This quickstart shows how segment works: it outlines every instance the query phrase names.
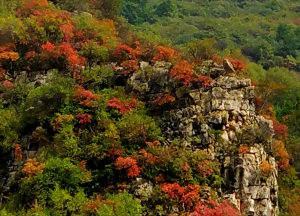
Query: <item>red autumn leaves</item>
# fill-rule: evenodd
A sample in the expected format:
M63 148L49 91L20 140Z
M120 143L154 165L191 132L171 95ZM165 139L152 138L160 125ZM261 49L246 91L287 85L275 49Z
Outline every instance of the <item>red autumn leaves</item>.
M179 202L184 203L186 203L189 207L191 206L200 199L200 186L198 185L192 185L190 184L184 187L181 186L177 183L163 183L161 189L164 193L167 193L170 198L179 200Z
M123 115L129 112L133 108L137 108L138 106L135 98L133 98L129 100L125 100L122 102L117 99L118 98L111 98L106 104L106 106L110 108L114 108L116 109Z
M115 162L116 169L120 170L125 169L127 170L127 177L129 178L133 178L139 176L140 172L142 171L142 167L137 164L141 164L140 165L144 162L145 164L143 165L152 165L158 162L159 162L159 160L158 156L154 156L152 153L148 152L144 149L143 149L139 151L139 154L141 155L134 157L127 157L125 158L121 156L118 157ZM114 154L116 153L114 150ZM113 156L112 154L109 155ZM124 152L119 152L122 153Z

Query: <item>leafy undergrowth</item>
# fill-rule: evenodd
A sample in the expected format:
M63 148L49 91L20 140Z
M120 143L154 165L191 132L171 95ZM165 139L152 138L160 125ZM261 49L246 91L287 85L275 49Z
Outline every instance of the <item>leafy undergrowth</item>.
M214 189L219 188L222 182L219 162L213 159L204 151L195 151L187 150L179 143L174 142L168 148L163 145L164 141L157 118L152 116L144 101L136 95L126 92L124 86L110 87L115 70L122 68L120 76L124 78L139 71L139 62L143 60L153 63L157 61L169 61L174 65L170 71L170 77L183 85L197 85L206 89L212 84L212 78L207 74L200 74L196 72L199 59L185 59L183 54L169 46L164 46L139 42L131 35L126 39L118 37L114 21L106 19L100 20L86 13L75 14L60 9L46 0L25 0L16 2L16 7L10 16L0 18L1 43L0 50L1 107L0 112L0 153L6 155L0 160L1 174L7 174L6 160L15 160L22 166L9 186L10 190L5 192L0 212L2 216L25 215L119 215L138 215L145 213L152 215L170 215L175 208L180 215L239 215L238 211L226 201L219 200ZM284 170L289 170L288 156L282 141L286 135L286 128L274 120L277 140L276 151L279 166ZM22 72L29 76L36 73L50 76L45 85L34 86L26 81L12 80L13 74ZM151 193L146 190L138 194L128 186L139 184L138 178L153 183ZM173 102L177 99L169 93L152 101L159 106ZM228 57L235 70L241 71L246 69L244 62ZM202 188L211 185L213 197L219 201L204 199L205 193ZM35 157L26 161L27 151L38 148L39 154ZM93 9L96 1L89 1ZM113 67L111 61L116 62Z

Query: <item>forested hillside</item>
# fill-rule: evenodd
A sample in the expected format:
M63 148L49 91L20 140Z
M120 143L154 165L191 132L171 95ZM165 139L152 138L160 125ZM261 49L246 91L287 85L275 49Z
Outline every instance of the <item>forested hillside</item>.
M299 16L300 4L298 1L280 0L268 0L264 1L252 0L232 0L228 1L212 0L196 0L190 1L186 0L167 0L139 1L125 0L126 4L122 10L122 14L127 18L129 23L136 25L141 31L152 32L170 41L174 44L182 45L194 39L213 38L217 41L216 47L221 51L227 48L234 49L240 49L242 53L252 60L260 63L266 68L277 66L283 66L286 59L293 61L296 70L299 53Z
M299 1L271 0L262 1L250 0L164 0L0 0L0 216L44 216L73 215L130 216L147 215L236 216L245 211L258 215L277 215L277 203L282 216L298 216L300 209L300 117L300 86L298 70L300 70L300 7ZM256 193L250 204L247 200L229 199L240 186L232 183L236 163L254 158L257 187L269 188L267 193Z

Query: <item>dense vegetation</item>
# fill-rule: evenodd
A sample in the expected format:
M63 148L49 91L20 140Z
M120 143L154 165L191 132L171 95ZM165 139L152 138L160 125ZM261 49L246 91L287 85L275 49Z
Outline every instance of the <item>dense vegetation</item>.
M128 74L139 70L138 62L142 60L151 62L163 60L172 62L174 66L170 75L180 80L186 85L196 81L209 86L211 77L195 73L195 65L204 60L211 59L217 61L226 56L243 75L251 78L256 86L257 96L256 101L258 113L273 121L276 134L276 142L273 149L280 169L280 206L282 215L298 215L299 210L300 184L296 171L300 171L299 143L300 139L299 119L300 111L298 104L300 93L300 85L297 73L300 62L299 20L298 13L300 5L297 1L272 0L264 1L224 1L214 0L210 1L156 0L149 1L117 0L1 0L0 5L0 65L1 91L0 140L0 176L5 176L9 172L6 162L13 159L22 164L27 150L39 147L39 157L27 161L17 175L18 181L12 183L10 193L4 198L0 213L5 216L26 215L138 215L143 211L151 215L165 214L170 211L170 206L178 206L180 212L198 216L203 210L206 215L237 215L237 211L225 201L217 203L213 199L209 203L199 202L203 195L199 187L206 184L221 185L218 162L210 160L205 152L186 151L181 144L174 141L174 147L166 149L162 144L164 140L158 124L159 119L153 116L142 99L125 91L123 86L111 88L112 72L122 65ZM127 183L136 184L138 176L155 183L151 200L147 200L147 194L140 197L141 204L126 187ZM27 83L10 78L22 71L29 75L33 73L48 74L47 85ZM160 105L175 100L171 95L156 99L156 103ZM26 145L27 136L32 136L31 146ZM116 67L109 62L118 62ZM170 48L168 42L177 48ZM286 152L285 145L291 155Z

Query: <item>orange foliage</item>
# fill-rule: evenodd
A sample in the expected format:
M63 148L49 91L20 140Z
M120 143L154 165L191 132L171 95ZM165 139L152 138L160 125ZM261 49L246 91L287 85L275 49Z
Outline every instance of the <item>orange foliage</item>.
M64 35L64 39L68 42L72 39L74 35L73 30L74 32L73 25L70 23L66 24L64 24L59 27L61 31L62 31Z
M126 169L134 165L137 165L137 163L136 159L129 157L125 158L121 157L118 157L115 163L116 167L118 170L125 169Z
M231 62L232 65L235 70L247 70L247 66L246 66L245 62L242 61L237 59L227 57L223 58L226 59Z
M46 43L41 46L43 50L47 51L48 52L53 52L55 50L56 46L50 42L48 40Z
M117 45L114 53L113 56L121 60L137 60L138 56L140 56L141 55L140 44L137 40L135 43L135 48L133 48L127 45L123 44L121 44Z
M164 176L161 172L156 178L155 176L155 183L160 184L160 183L164 183L166 181Z
M187 162L183 162L182 164L181 162L181 168L186 171L190 168L189 164Z
M202 173L203 177L209 176L213 174L215 170L214 170L212 162L209 160L205 160L201 162L198 162L198 165L197 170Z
M159 61L166 61L179 60L180 56L180 54L178 53L173 49L166 47L161 46L157 46L157 53L152 60L152 62Z
M22 153L22 148L19 144L15 144L14 154L17 159L21 160L23 156Z
M129 157L125 158L121 157L118 157L115 163L117 169L119 170L123 169L127 169L127 174L128 178L130 178L137 177L143 168L138 167L136 159Z
M127 171L128 171L127 174L128 178L133 178L139 176L140 171L141 173L142 168L141 168L136 165L134 165L130 167Z
M74 49L71 44L67 43L68 42L63 42L63 43L59 45L59 52L67 58L67 60L72 67L73 65L73 67L77 65L84 65L85 63L85 58L81 57L78 56L78 54L77 50Z
M144 159L146 159L146 163L151 164L151 165L155 163L159 162L159 157L157 156L153 156L153 154L148 152L144 149L140 150L139 153L143 155Z
M241 145L238 149L239 153L242 154L247 154L249 151L249 147L245 145Z
M56 120L52 122L53 128L54 131L58 130L62 125L63 122L69 122L73 120L74 118L74 116L72 115L62 115L59 113L56 114L57 116Z
M159 146L162 144L158 141L150 142L146 142L145 140L146 145L154 149L159 149Z
M47 7L48 5L48 1L46 0L23 0L22 3L23 6L28 9L31 9L39 7Z
M273 146L273 148L275 151L275 155L277 158L277 163L278 167L284 170L286 170L290 168L289 159L289 155L287 151L284 146L284 143L282 141L278 140L276 140Z
M264 102L263 99L256 96L254 98L254 103L257 108L262 106L263 102Z
M203 86L210 86L212 82L213 81L211 77L207 76L200 75L198 78L198 82L199 80L201 82Z
M168 194L168 196L172 199L176 199L180 201L182 203L186 203L189 208L191 206L199 200L200 196L200 186L198 185L191 185L189 184L188 186L182 187L177 183L172 183L174 184L168 183L163 183L161 188L163 192Z
M19 59L19 54L16 52L11 51L7 51L7 52L0 53L0 61L1 59L15 61Z
M96 213L98 208L102 205L105 204L103 200L102 200L100 195L97 195L95 200L89 202L85 204L85 208L87 211L91 211Z
M132 73L138 70L139 68L138 64L138 60L136 59L134 60L128 60L121 63L123 64L121 64L125 69L124 74L127 75L127 74Z
M44 168L44 165L39 163L36 159L36 158L32 159L29 159L27 163L25 163L24 168L22 170L23 173L28 176L32 176L38 174L38 173L42 173Z
M212 59L213 61L214 62L219 65L222 64L222 58L221 58L217 55L215 54Z
M3 80L5 76L5 72L7 72L2 68L1 67L1 63L0 66L0 80Z
M170 73L170 77L179 79L183 81L183 84L187 85L193 81L195 81L194 72L194 67L191 63L190 65L186 60L182 60L184 61L181 61L171 69Z
M184 191L184 187L182 187L177 183L172 183L174 184L168 183L164 183L163 185L162 183L162 188L161 188L163 192L167 193L170 198L173 199L177 199L181 196L182 196L185 190Z
M175 97L171 95L167 94L166 93L163 97L155 99L155 102L159 105L161 105L167 103L171 103L175 101Z
M79 168L84 171L88 170L86 168L86 160L82 160L79 165Z
M267 161L263 161L260 167L261 171L265 173L267 173L271 172L274 168L274 167L270 165Z
M16 48L15 45L16 44L10 43L7 44L3 46L0 46L0 53L11 51L12 51Z

